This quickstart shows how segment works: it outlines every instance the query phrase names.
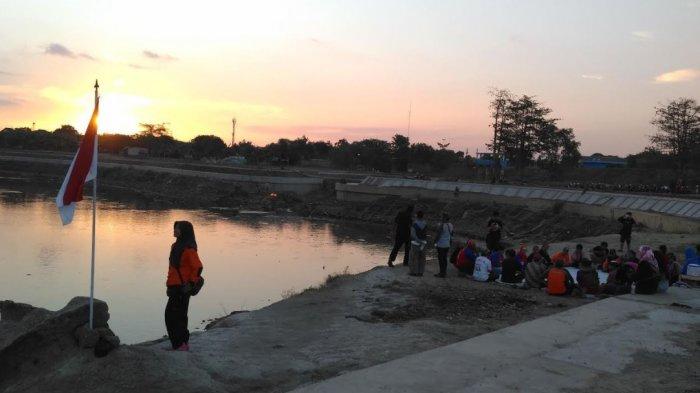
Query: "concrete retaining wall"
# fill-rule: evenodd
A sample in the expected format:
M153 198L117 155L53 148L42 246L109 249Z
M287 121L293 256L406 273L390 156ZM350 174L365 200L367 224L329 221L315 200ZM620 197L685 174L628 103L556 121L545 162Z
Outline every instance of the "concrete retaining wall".
M561 204L563 210L584 215L610 218L614 219L629 211L633 211L637 221L649 227L660 231L684 233L700 233L700 201L653 196L608 193L578 190L469 183L369 177L357 184L336 184L336 195L338 200L353 201L372 201L390 195L413 199L424 198L461 200L487 204L496 203L526 206L532 209L542 210L551 208L556 204Z

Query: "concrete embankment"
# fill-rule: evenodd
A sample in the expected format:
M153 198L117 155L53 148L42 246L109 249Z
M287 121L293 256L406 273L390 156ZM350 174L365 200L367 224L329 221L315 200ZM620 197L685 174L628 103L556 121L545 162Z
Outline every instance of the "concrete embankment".
M279 176L269 176L219 172L187 169L143 163L133 164L121 162L100 162L100 168L118 168L138 171L198 178L227 182L235 185L255 187L270 192L288 192L298 194L306 194L323 189L324 179L319 177ZM0 161L20 163L35 163L66 167L70 164L70 160L63 158L53 158L31 157L11 155L0 155Z
M546 210L558 205L565 211L588 216L615 219L629 210L634 212L636 220L647 227L659 231L679 233L700 233L700 201L688 199L628 194L618 194L579 190L501 185L494 185L473 183L369 177L360 183L336 183L336 198L343 201L371 202L387 196L395 196L411 199L431 199L465 201L486 204L494 203L524 206L534 210Z
M643 391L648 392L693 391L697 388L698 376L693 364L698 352L700 292L693 289L670 288L667 294L652 295L628 295L607 299L510 327L450 345L419 353L369 368L345 374L317 384L294 390L295 393L330 392L339 393L372 392L525 392L594 391Z

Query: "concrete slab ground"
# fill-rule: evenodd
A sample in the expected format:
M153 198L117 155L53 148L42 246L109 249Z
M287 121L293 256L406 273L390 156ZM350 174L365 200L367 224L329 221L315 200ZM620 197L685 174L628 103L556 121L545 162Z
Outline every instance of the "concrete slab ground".
M665 358L680 357L685 364L697 363L696 339L684 340L684 334L696 334L700 325L700 290L692 289L670 288L668 293L654 296L630 295L605 299L557 314L526 322L447 346L409 356L362 370L352 372L315 384L295 389L295 393L328 392L340 393L403 392L551 392L578 390L586 391L602 378L623 373L635 362L635 357L641 353L661 354ZM630 382L629 388L647 392L651 391L642 379L636 378ZM658 374L657 364L649 364L649 378ZM695 370L688 377L691 385L700 378Z

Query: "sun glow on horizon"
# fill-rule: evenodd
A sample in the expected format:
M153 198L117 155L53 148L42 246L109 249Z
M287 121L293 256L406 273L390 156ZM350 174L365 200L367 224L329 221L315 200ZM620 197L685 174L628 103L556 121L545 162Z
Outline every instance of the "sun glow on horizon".
M131 134L138 131L140 122L143 122L140 115L151 106L152 100L146 97L117 92L100 93L100 111L98 119L98 128L100 133L112 133ZM57 105L56 111L44 122L68 123L80 130L87 126L91 115L94 103L94 93L87 91L78 95L67 90L55 87L49 87L42 90L41 95Z

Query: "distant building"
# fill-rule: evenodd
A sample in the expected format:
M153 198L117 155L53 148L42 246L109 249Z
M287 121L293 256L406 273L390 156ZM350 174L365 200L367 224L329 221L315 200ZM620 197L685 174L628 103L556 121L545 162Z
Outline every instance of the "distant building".
M247 162L246 158L242 156L229 156L219 161L220 164L237 166L240 165L245 165Z
M616 168L625 167L627 164L626 160L617 156L609 156L598 153L596 153L590 156L585 156L580 159L580 166L584 168Z
M147 148L139 147L126 147L121 150L121 155L133 157L144 157L148 155L148 150Z
M476 151L476 156L474 160L474 164L478 167L492 167L494 162L493 161L493 153L489 152L480 152ZM506 157L502 156L500 159L500 166L503 170L509 166L509 161Z

